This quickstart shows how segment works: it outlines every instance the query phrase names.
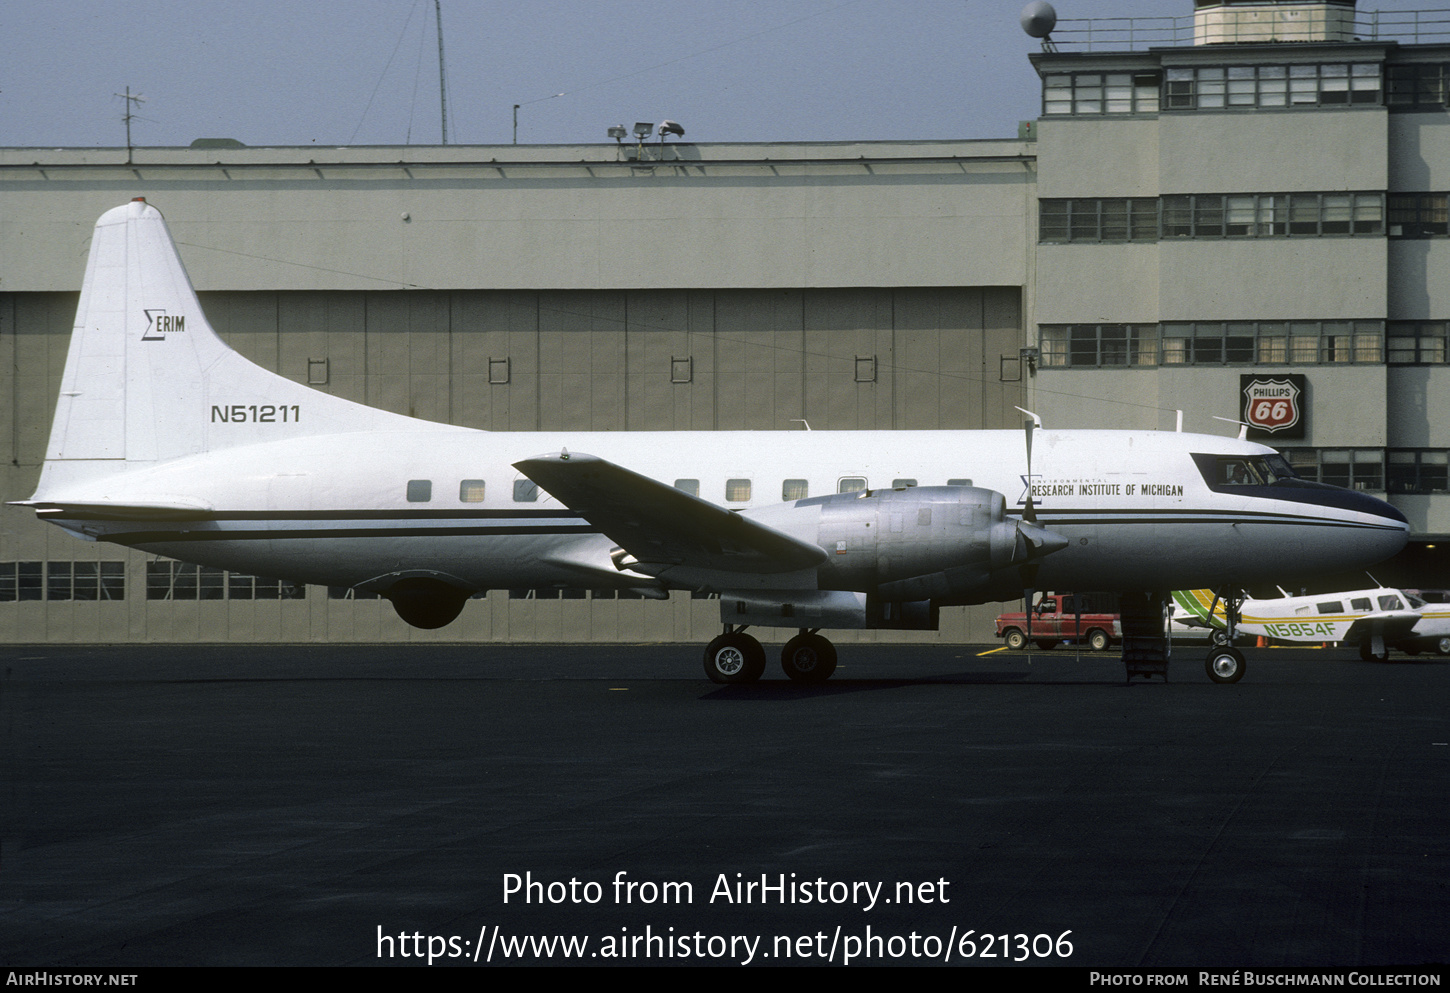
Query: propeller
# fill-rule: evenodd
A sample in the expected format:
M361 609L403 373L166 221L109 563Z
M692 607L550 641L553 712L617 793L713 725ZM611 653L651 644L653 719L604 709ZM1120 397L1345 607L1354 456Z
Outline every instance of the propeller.
M1038 525L1033 493L1032 450L1034 428L1041 427L1041 418L1032 411L1016 407L1029 418L1024 421L1025 445L1027 471L1026 478L1027 494L1021 521L1017 525L1019 540L1018 552L1023 560L1019 572L1023 588L1024 609L1028 641L1032 639L1033 600L1041 558L1068 546L1069 540L1061 535Z

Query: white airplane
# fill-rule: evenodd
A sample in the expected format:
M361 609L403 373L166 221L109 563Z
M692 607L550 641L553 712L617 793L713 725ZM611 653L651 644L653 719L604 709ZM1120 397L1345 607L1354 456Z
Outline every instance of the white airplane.
M1236 439L1180 433L1073 430L1038 432L1038 465L1032 468L1033 424L1016 431L879 431L496 433L426 422L324 394L255 366L225 345L208 325L160 212L140 198L104 214L97 223L41 479L27 506L77 536L234 571L380 593L409 624L433 629L453 621L471 595L491 588L623 588L662 599L674 588L719 594L724 632L706 648L705 670L717 682L758 679L766 657L746 625L799 628L781 657L793 679L828 678L837 656L819 628L935 628L938 607L1018 598L1029 587L1132 591L1227 587L1367 566L1396 552L1407 540L1407 520L1390 505L1356 492L1300 481L1273 449ZM1219 664L1230 680L1242 673L1242 657Z
M1236 632L1296 643L1338 642L1357 645L1363 659L1385 659L1391 647L1414 655L1427 650L1450 656L1450 604L1429 603L1402 590L1379 587L1353 591L1264 599L1242 600ZM1210 590L1175 591L1172 598L1194 624L1222 634L1227 624L1223 601Z

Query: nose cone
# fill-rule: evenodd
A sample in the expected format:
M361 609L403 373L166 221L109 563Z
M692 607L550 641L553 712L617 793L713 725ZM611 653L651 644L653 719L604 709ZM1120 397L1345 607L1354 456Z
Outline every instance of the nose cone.
M1409 525L1405 515L1389 503L1363 493L1325 484L1298 482L1292 486L1275 485L1264 489L1266 494L1277 500L1285 501L1293 508L1289 516L1300 518L1312 517L1315 527L1298 533L1289 552L1291 561L1302 566L1332 572L1366 568L1398 553L1408 542Z

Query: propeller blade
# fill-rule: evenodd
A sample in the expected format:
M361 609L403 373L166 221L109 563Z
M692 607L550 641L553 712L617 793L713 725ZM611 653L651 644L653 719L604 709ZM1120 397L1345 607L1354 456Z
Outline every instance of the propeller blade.
M1029 418L1024 422L1027 474L1027 497L1022 520L1036 524L1036 517L1033 495L1032 452L1032 443L1035 424L1035 418Z

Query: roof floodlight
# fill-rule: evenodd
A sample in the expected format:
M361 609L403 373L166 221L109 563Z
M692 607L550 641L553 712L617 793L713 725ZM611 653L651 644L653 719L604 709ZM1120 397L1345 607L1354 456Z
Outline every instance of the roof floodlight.
M683 137L685 133L684 128L676 122L667 119L659 123L658 130L662 140L667 134L674 134Z
M632 131L636 137L642 140L649 137L653 133L654 125L652 122L636 122Z
M617 141L621 141L628 133L624 125L618 124L608 128L608 136L615 139Z

